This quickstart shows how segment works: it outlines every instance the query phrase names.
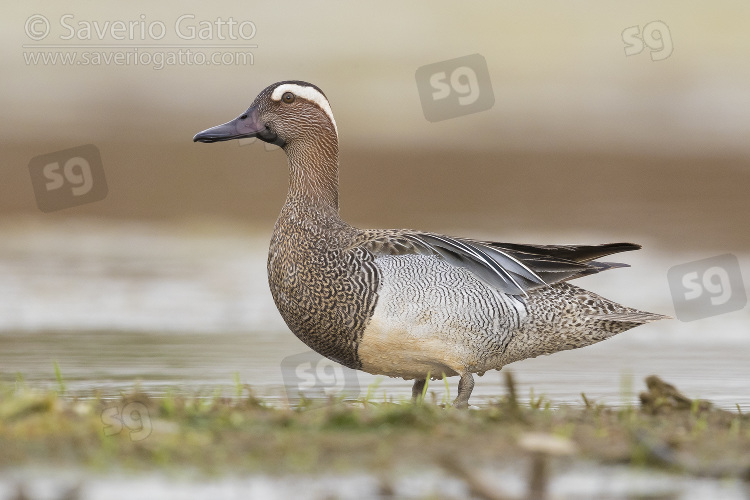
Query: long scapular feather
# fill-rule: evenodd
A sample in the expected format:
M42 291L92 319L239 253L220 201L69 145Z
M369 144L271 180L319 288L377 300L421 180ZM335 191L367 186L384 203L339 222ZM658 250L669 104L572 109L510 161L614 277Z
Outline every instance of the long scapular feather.
M467 268L478 276L506 293L515 295L519 294L526 295L526 291L536 285L545 286L546 282L535 272L519 260L498 249L494 249L484 245L439 235L422 233L418 235L419 239L426 243L444 258L455 265Z
M565 246L511 244L463 239L430 233L404 231L381 239L370 249L376 252L397 255L413 252L438 256L455 266L465 268L484 281L504 293L514 295L526 295L529 291L563 281L574 279L618 267L628 267L625 263L593 262L594 259L620 252L638 249L638 245L627 243L619 243L599 245Z

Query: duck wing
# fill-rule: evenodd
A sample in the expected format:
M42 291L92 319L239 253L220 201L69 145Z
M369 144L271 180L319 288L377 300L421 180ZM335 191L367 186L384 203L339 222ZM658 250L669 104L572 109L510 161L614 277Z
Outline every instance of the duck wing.
M443 259L453 265L465 268L482 280L502 292L511 295L526 295L530 291L557 283L600 272L609 269L629 266L621 263L593 262L598 258L620 252L639 249L639 245L628 243L616 243L600 245L563 246L511 244L475 240L407 230L394 231L364 231L356 244L376 256L416 254L431 255Z

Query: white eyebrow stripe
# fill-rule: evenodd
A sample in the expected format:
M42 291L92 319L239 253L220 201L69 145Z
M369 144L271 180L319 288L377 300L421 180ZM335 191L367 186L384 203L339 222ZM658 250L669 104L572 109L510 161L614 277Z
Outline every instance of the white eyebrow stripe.
M270 98L275 101L280 101L282 95L286 92L291 92L295 95L313 102L316 104L326 113L333 125L338 137L338 132L337 127L329 102L319 91L312 87L288 83L287 84L283 84L275 88Z

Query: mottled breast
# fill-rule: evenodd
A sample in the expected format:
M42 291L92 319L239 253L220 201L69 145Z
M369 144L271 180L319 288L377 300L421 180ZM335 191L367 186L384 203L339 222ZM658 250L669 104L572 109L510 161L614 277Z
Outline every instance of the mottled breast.
M355 229L340 221L331 221L283 213L277 222L269 251L268 268L269 284L277 307L291 331L313 350L350 368L359 369L361 365L358 354L358 345L366 325L374 310L377 299L376 291L380 280L373 256L364 249L348 247Z

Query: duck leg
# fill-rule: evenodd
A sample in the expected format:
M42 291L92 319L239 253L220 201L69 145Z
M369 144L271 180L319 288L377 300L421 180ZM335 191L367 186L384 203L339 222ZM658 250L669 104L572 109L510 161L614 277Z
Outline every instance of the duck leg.
M467 409L470 396L474 387L474 380L471 373L463 373L461 376L458 386L458 394L453 403L454 408L463 409Z
M417 402L422 396L422 395L426 381L426 379L417 379L414 383L412 390L412 401Z

